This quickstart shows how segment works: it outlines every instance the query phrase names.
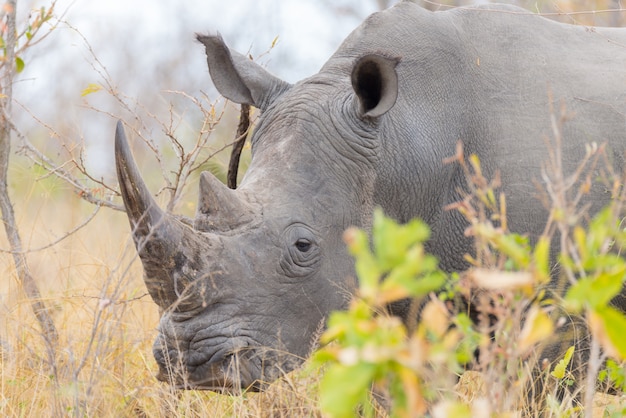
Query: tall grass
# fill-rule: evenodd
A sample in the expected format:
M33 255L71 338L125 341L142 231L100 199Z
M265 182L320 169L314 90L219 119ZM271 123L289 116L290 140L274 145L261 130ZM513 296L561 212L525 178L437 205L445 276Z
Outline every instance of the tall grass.
M89 224L53 246L29 253L28 257L48 305L52 307L55 323L59 331L59 346L51 347L42 335L30 307L17 281L10 255L5 252L0 253L0 265L4 279L0 283L0 415L10 417L29 416L45 417L76 416L118 417L125 416L154 417L301 417L320 416L318 393L321 375L306 367L291 374L271 386L267 392L233 397L199 391L175 391L154 378L157 367L152 356L152 347L159 319L158 309L147 294L142 278L143 272L130 237L130 230L125 214L101 209ZM61 183L41 177L19 162L13 166L14 189L17 211L28 248L36 249L56 240L91 216L94 207L75 198ZM455 388L460 398L467 399L485 396L486 376L467 372ZM596 400L595 416L610 416L603 404L624 403L623 396L616 398L600 393ZM0 247L6 249L7 243L2 240Z
M159 314L157 306L148 295L143 280L143 271L130 236L130 228L125 214L106 209L99 210L89 223L53 246L47 247L93 215L94 206L78 199L61 181L43 175L23 161L16 158L10 172L18 217L27 250L32 249L27 256L47 304L52 307L54 320L59 332L59 344L53 348L44 338L16 276L10 252L0 252L0 267L3 279L0 283L0 417L46 417L79 416L116 417L124 416L157 417L197 416L218 417L285 417L318 415L316 392L318 376L304 371L297 372L274 385L266 392L234 397L199 391L175 391L154 378L157 367L152 355L152 344L156 336ZM182 211L193 213L194 191L185 197ZM8 243L1 237L0 248L7 251Z

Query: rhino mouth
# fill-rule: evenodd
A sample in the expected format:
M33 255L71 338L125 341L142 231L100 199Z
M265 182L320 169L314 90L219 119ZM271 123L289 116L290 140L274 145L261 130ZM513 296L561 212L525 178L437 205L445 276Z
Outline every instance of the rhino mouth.
M175 370L166 370L160 369L156 377L158 380L169 384L176 389L181 390L206 390L228 395L237 395L247 392L259 392L264 390L267 385L253 377L250 372L240 365L235 373L234 369L234 364L239 362L231 356L231 358L218 363L207 364L195 369L192 373Z
M212 358L208 361L192 368L181 364L177 366L173 364L166 364L159 362L159 371L156 376L159 381L166 382L176 389L185 390L206 390L229 395L239 395L245 392L261 392L266 390L273 381L297 367L294 361L280 361L274 356L269 357L269 350L248 349L232 353L220 358Z

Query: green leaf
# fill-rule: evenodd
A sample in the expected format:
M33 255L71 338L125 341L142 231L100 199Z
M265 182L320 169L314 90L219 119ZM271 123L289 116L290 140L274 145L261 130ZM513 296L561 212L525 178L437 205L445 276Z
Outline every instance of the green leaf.
M576 226L573 230L573 237L576 244L577 252L578 250L579 255L583 260L588 258L588 253L587 249L588 245L587 241L587 235L585 229L580 226Z
M355 270L359 281L360 295L370 301L375 298L382 273L379 266L370 250L367 234L362 230L355 228L349 228L344 234L344 239L348 246L349 251L355 259Z
M598 375L598 381L605 382L612 387L617 388L622 391L626 391L626 364L620 364L611 358L606 361L606 368L600 371Z
M535 246L533 257L536 271L535 272L538 276L539 282L546 282L550 280L550 239L546 236L541 236Z
M321 409L333 417L339 418L348 417L354 417L357 412L355 408L358 405L366 401L376 369L374 365L364 363L360 363L353 366L347 367L339 365L333 366L327 370L320 383Z
M532 306L529 312L528 317L519 336L518 349L523 352L532 347L539 342L548 338L553 334L554 329L554 325L548 314L537 306Z
M500 235L495 237L494 242L497 249L516 263L519 268L526 268L530 262L530 252L526 240L521 236L514 234L509 234L507 235Z
M375 254L380 266L384 271L388 271L402 263L406 256L406 252L414 245L426 241L429 236L429 227L421 221L417 219L412 220L406 224L400 225L393 220L385 216L380 208L377 208L374 213L373 232L373 243Z
M608 354L621 360L626 359L626 338L623 337L626 335L626 316L620 311L610 306L605 307L595 311L595 317L601 320L603 330L595 330L594 331L593 320L591 326L592 332L596 331L595 335L599 337L600 342ZM600 335L596 334L599 331Z
M580 312L586 306L594 310L604 307L622 290L626 267L623 263L614 268L610 271L601 272L595 277L589 277L581 279L570 288L567 293L565 298L566 308L574 312Z
M471 154L469 157L469 161L476 174L479 176L482 176L482 174L479 157L475 154Z
M103 88L102 86L96 83L90 83L81 93L81 97L84 97L90 94L95 93L99 91Z
M23 70L25 66L25 64L23 60L19 57L17 56L15 57L16 71L17 73L21 73Z
M570 362L574 352L575 346L570 346L566 352L563 359L560 360L551 373L552 376L560 380L561 380L565 377L567 368Z

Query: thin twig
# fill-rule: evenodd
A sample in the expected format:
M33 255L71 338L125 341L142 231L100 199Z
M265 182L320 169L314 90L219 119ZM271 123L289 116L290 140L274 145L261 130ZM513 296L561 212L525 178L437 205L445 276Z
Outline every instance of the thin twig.
M0 248L0 252L8 253L13 254L26 254L30 253L37 252L50 248L56 245L87 225L96 215L99 211L102 206L100 205L96 205L95 209L90 216L89 216L82 222L78 225L55 240L43 246L26 250L22 250L18 252L14 250L9 250Z

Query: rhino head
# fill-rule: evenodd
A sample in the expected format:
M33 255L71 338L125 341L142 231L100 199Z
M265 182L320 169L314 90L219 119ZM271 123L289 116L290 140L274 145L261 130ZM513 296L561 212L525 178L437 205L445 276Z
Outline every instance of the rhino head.
M197 37L205 45L211 77L221 94L232 101L254 105L263 112L252 139L252 162L239 188L231 191L210 173L201 173L198 211L192 228L158 207L142 179L131 154L121 124L117 127L115 145L117 173L134 240L144 268L146 287L162 312L153 352L160 369L157 377L180 388L213 390L232 393L244 390L263 390L267 384L298 366L309 354L330 311L344 308L355 288L354 266L341 237L347 226L368 226L374 204L373 197L378 151L376 129L380 116L393 106L397 92L395 61L377 55L351 58L348 68L335 68L294 85L281 81L242 55L228 49L219 35Z

